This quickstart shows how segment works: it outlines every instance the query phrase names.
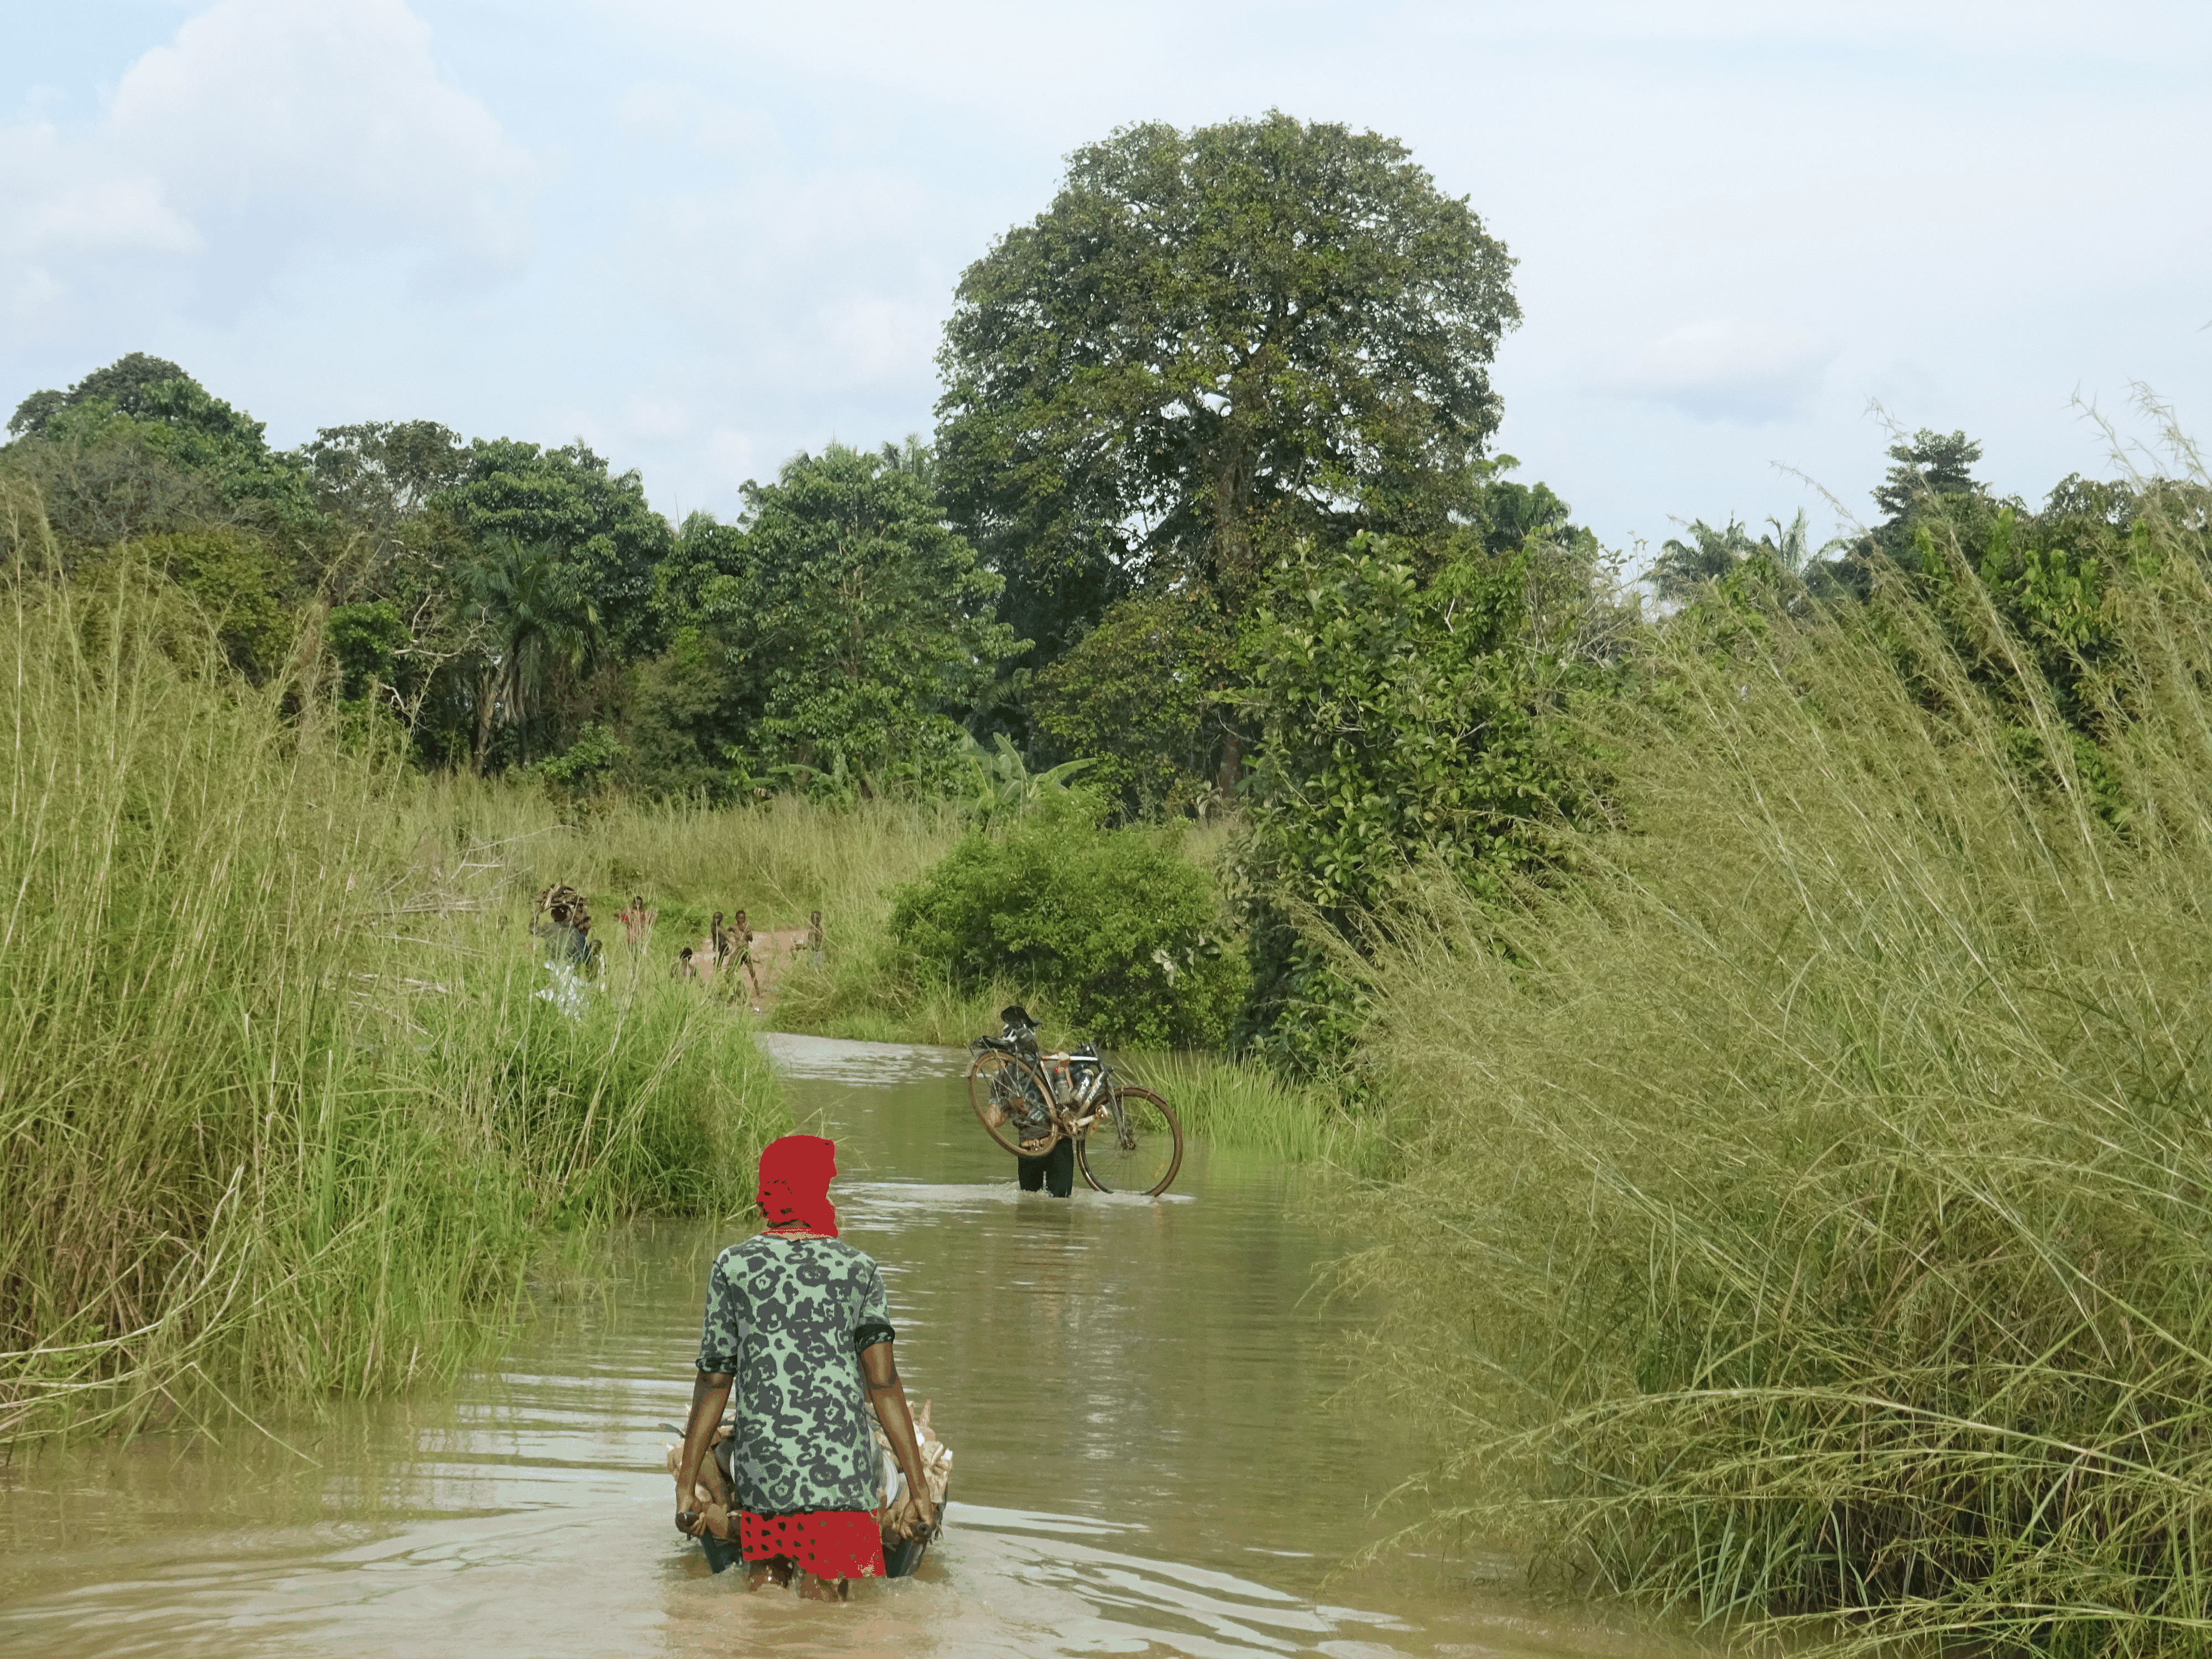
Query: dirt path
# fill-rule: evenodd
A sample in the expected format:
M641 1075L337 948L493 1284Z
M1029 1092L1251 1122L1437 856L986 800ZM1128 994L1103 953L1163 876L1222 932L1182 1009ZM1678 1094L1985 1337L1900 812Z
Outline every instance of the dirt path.
M718 970L714 963L711 936L703 936L693 944L694 961L702 985L712 988L719 973L737 975L736 1000L742 1000L757 1014L764 1014L774 1009L781 977L806 963L808 928L769 931L754 930L750 956L760 988L757 995L744 967L734 963Z

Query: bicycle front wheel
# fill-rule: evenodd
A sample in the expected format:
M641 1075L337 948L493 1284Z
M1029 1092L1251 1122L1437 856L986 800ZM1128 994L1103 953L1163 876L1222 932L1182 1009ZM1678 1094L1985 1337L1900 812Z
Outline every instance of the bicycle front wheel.
M1076 1145L1077 1160L1087 1183L1100 1192L1156 1194L1167 1189L1178 1172L1183 1152L1182 1131L1174 1112L1161 1097L1143 1088L1119 1088L1115 1094L1121 1109L1119 1127L1111 1114L1087 1126Z
M988 1048L978 1054L969 1069L967 1082L971 1107L988 1133L1003 1150L1018 1156L1037 1156L1051 1149L1060 1133L1049 1107L1050 1093L1042 1074L1023 1057Z

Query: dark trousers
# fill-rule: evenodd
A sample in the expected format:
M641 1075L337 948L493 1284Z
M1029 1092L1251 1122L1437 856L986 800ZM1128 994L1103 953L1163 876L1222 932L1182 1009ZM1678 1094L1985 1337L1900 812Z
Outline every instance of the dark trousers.
M1045 1154L1038 1158L1018 1157L1019 1187L1024 1191L1036 1191L1043 1187L1053 1197L1066 1198L1072 1194L1074 1171L1074 1147L1072 1139L1063 1137Z

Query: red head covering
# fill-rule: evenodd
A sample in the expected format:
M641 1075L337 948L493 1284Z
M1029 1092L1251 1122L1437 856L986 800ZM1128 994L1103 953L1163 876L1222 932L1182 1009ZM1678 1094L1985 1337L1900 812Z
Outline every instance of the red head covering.
M757 1200L770 1227L800 1224L817 1233L835 1237L837 1231L836 1211L827 1197L827 1185L836 1174L834 1142L806 1134L790 1134L776 1139L765 1148L760 1158Z

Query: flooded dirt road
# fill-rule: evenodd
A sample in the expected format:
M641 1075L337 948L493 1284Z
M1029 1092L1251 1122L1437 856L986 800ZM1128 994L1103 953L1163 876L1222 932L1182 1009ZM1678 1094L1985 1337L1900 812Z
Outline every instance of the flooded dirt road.
M645 1228L620 1249L605 1291L551 1305L496 1369L433 1397L344 1409L308 1425L218 1423L216 1441L163 1437L21 1462L0 1479L0 1653L46 1656L545 1656L817 1654L1278 1656L1645 1656L1683 1651L1604 1615L1540 1610L1483 1583L1483 1561L1426 1552L1345 1572L1341 1562L1388 1526L1369 1507L1414 1464L1395 1426L1330 1405L1343 1377L1335 1345L1358 1310L1319 1308L1307 1292L1330 1243L1302 1218L1293 1178L1259 1162L1195 1152L1165 1200L1018 1194L1010 1167L968 1115L955 1052L771 1037L803 1126L838 1139L842 1234L884 1264L907 1387L956 1451L951 1524L916 1578L862 1587L844 1608L743 1593L739 1572L708 1576L698 1549L675 1534L662 1450L686 1405L706 1269L727 1237L704 1225Z

